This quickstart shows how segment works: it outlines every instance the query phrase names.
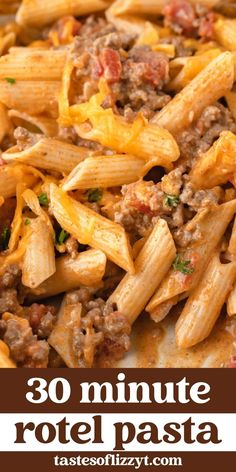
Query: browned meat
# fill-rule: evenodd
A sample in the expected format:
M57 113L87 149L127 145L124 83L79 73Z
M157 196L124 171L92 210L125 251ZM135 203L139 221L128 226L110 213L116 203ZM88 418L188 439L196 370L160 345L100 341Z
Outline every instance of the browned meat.
M213 31L214 13L209 11L207 8L201 5L196 5L195 7L187 0L172 0L171 2L166 4L163 10L165 21L165 25L170 27L176 34L182 34L186 36L195 37L201 37L205 39L211 39L213 35Z
M220 135L221 132L225 130L229 130L235 133L236 131L236 125L230 111L220 103L215 104L206 108L194 126L182 132L177 139L180 148L182 159L191 167L200 153L206 152L213 143Z
M127 117L129 121L133 120L137 111L142 111L147 119L151 118L155 112L163 107L171 98L162 91L169 78L169 59L165 54L152 51L149 46L133 46L133 35L113 31L106 35L105 32L94 41L92 37L86 38L80 37L75 39L73 51L74 64L76 69L74 85L75 91L75 102L87 101L98 89L98 80L104 75L112 90L112 94L113 102L106 100L103 106L108 107L113 105L118 112Z
M82 288L82 289L69 293L66 299L67 304L74 304L81 303L83 308L80 326L75 328L73 334L73 342L72 347L74 352L78 359L78 367L93 367L96 357L107 355L109 350L109 356L113 358L118 356L122 356L129 348L129 336L131 328L126 318L116 310L116 308L107 303L101 298L95 298L92 294L92 289Z
M32 146L36 143L37 143L41 136L40 134L32 133L31 133L26 129L22 127L17 127L14 132L14 137L17 143L17 145L20 151L22 151Z
M18 265L14 264L12 264L7 267L4 273L0 278L0 290L6 288L15 288L20 283L21 277L21 271Z
M141 180L132 184L123 186L122 191L123 199L116 205L115 218L116 222L123 225L128 232L134 237L137 235L141 236L145 236L155 223L158 217L164 213L170 214L170 210L168 207L164 208L164 193L161 189L159 184L156 185L151 181L146 182Z
M68 128L60 126L59 125L58 135L58 139L65 141L72 144L76 144L77 142L78 136L74 128L72 127L68 127Z
M72 258L76 258L76 257L78 254L78 241L73 237L71 236L66 240L65 245L67 251L70 255Z
M17 290L13 288L6 288L8 289L1 290L0 293L0 314L5 312L8 311L13 313L17 313L20 309L20 306L17 297Z
M123 68L123 78L129 80L138 86L144 82L149 83L156 88L161 89L168 80L169 76L169 64L168 57L164 54L152 51L148 46L135 46L130 50L128 60L124 63Z
M29 321L30 326L32 329L34 334L36 334L41 338L48 338L52 330L56 320L56 310L54 306L40 304L34 303L26 310L26 314Z
M3 315L3 319L6 323L4 336L3 337L4 342L8 345L12 359L16 361L20 367L34 367L40 368L47 367L48 361L49 347L47 341L38 341L36 336L33 335L32 330L27 320L14 315Z
M167 104L170 99L169 95L164 94L161 90L168 80L169 76L169 62L168 58L165 54L154 52L147 46L135 46L129 51L127 59L122 59L122 69L121 80L113 86L113 92L117 99L116 103L119 112L127 116L127 108L134 112L141 111L148 120L153 116L154 112L160 109ZM130 121L131 116L129 111L128 120Z

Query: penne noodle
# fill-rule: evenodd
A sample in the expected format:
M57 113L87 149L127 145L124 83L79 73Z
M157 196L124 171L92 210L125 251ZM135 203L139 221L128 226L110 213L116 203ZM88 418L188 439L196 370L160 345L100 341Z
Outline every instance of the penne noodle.
M236 275L236 262L231 262L227 264L222 264L219 259L219 252L212 257L212 258L198 285L189 297L187 302L176 324L176 342L179 348L188 348L202 341L210 334L219 315L222 307L233 285Z
M23 0L17 13L16 18L17 23L23 26L32 26L38 28L53 22L59 18L68 15L79 16L98 11L103 10L108 6L107 0L88 0L85 2L82 0L55 0L51 1L45 0L31 0L30 2L27 0Z
M1 143L5 136L9 134L13 131L13 128L10 119L9 119L6 107L1 102L0 105L0 143Z
M176 296L164 302L157 306L154 310L155 311L150 312L150 318L156 323L158 323L162 321L168 315L170 311L178 302L180 297L178 296Z
M10 358L10 354L8 346L1 340L0 341L0 368L16 368L16 364Z
M145 161L141 158L129 155L113 155L109 156L96 156L87 158L72 170L71 174L63 181L62 190L67 191L77 189L87 189L91 188L120 186L124 184L128 184L138 180L144 168Z
M192 124L200 115L205 108L212 104L225 94L232 87L234 79L234 61L232 53L227 51L222 53L214 59L178 94L157 114L153 117L152 122L159 126L167 129L175 135Z
M0 79L13 78L17 81L60 81L61 78L66 57L66 50L62 49L56 50L51 49L49 50L45 50L33 48L29 48L26 59L25 53L21 54L22 48L14 48L14 54L11 50L9 54L5 55L0 58Z
M232 260L236 259L236 217L234 220L234 223L230 239L228 247L227 252Z
M57 317L57 321L55 326L52 331L48 339L49 344L52 346L61 357L65 363L67 367L74 368L78 367L78 358L75 353L73 349L73 331L80 326L81 313L82 309L82 304L67 304L67 296L65 296L62 303Z
M148 15L155 15L162 14L163 9L167 2L166 0L116 0L110 8L115 16L120 16L125 14ZM200 2L197 0L189 0L194 4L199 3L206 6L212 7L217 4L219 0L201 0Z
M8 116L15 127L21 126L25 128L31 132L35 132L37 133L41 132L43 134L47 137L55 137L58 133L58 125L55 119L47 117L43 115L39 116L32 116L26 113L15 110L8 110Z
M117 310L127 317L131 324L135 321L145 307L148 301L161 282L163 278L169 269L175 257L176 251L173 239L167 224L164 220L159 219L142 249L135 260L135 275L126 274L107 302L113 303L117 306Z
M233 227L227 251L227 255L229 260L235 261L236 259L236 218L235 218ZM227 313L230 317L235 315L236 313L236 284L234 280L234 285L229 295L227 302Z
M204 153L198 158L189 175L194 188L208 189L221 184L227 183L233 175L236 169L236 135L229 131L223 131L219 138L208 151Z
M5 80L0 80L0 101L6 106L11 109L12 108L23 112L30 113L34 112L35 116L44 112L53 117L57 116L57 100L60 88L60 81L17 81L13 84L9 83Z
M236 51L236 19L229 19L221 17L214 23L214 34L217 41L217 42L225 48L229 50Z
M65 292L77 289L81 286L96 286L101 283L105 272L106 264L106 255L100 250L91 249L86 251L79 253L76 258L72 258L68 255L58 257L56 260L56 272L35 289L30 290L30 298L34 298L37 299L50 297Z
M227 302L227 313L229 317L236 315L236 285L235 282L233 288L229 294L229 296Z
M16 34L13 32L9 32L9 33L0 38L0 56L7 53L10 48L15 44L16 40Z
M31 187L36 183L37 179L32 173L26 173L25 168L21 166L14 166L7 165L3 166L0 166L0 196L6 199L12 197L16 195L16 188L18 183L24 181L27 186Z
M33 190L29 189L28 189L23 192L22 197L24 201L29 208L33 213L41 218L41 220L45 222L47 226L53 237L53 239L55 235L52 223L50 218L48 214L40 205L38 197Z
M53 215L63 229L73 236L82 244L90 245L93 248L102 250L110 260L127 271L133 273L134 269L132 257L132 251L127 234L122 226L102 216L70 197L54 184L50 184L50 207Z
M232 91L230 91L225 94L225 98L228 106L231 112L234 119L235 121L236 119L236 92Z
M181 67L181 69L170 83L167 84L167 90L174 90L178 92L190 83L213 59L220 55L222 51L218 48L214 48L209 50L203 52L203 53L188 57L183 57L175 59L170 63L170 68L173 73L176 69Z
M51 171L57 171L63 174L69 174L75 166L86 158L91 152L88 148L76 146L65 142L50 138L42 137L36 144L21 151L15 146L2 154L3 160L9 163L18 163L18 162L30 165L39 168Z
M30 223L27 227L27 231L29 235L28 241L22 264L22 282L24 286L31 288L37 287L43 282L55 273L56 269L54 247L52 235L46 223L39 217L35 219L30 219Z
M172 267L146 308L149 313L154 312L157 306L170 299L193 289L199 281L208 263L213 252L219 243L236 210L236 200L232 200L213 209L203 215L200 219L198 213L186 226L186 230L191 231L197 226L202 236L199 242L191 244L186 249L179 251L179 257L181 261L187 261L194 272L189 274L185 274L178 271Z
M21 227L23 219L23 215L22 215L24 204L23 193L26 187L24 183L21 182L17 184L16 191L16 207L14 216L13 220L11 224L11 233L9 241L8 248L10 253L16 249L18 245L20 236L21 234Z

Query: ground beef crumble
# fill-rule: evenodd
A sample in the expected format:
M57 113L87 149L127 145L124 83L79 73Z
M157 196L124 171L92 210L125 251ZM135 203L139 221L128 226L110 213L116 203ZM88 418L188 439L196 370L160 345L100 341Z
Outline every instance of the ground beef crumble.
M114 359L119 359L129 349L130 343L129 336L131 327L125 316L116 310L116 308L107 303L101 298L96 298L91 295L91 291L85 287L68 294L66 300L67 304L73 304L81 303L83 308L82 312L81 323L79 327L74 328L73 335L73 341L72 345L74 353L78 359L78 367L92 367L97 357L110 355L108 356Z
M27 309L25 309L25 315L27 318L34 334L35 334L40 338L48 338L53 328L56 321L56 310L54 306L34 303Z
M163 53L155 52L148 46L134 46L135 35L121 32L115 30L108 33L104 30L96 40L92 37L86 37L80 36L75 39L72 54L76 71L74 77L74 102L79 103L83 101L87 101L98 89L98 82L101 76L105 77L111 89L112 93L113 106L117 112L123 115L128 121L132 121L138 112L142 112L147 119L151 118L155 112L167 104L170 99L169 95L164 93L163 89L169 78L169 58ZM104 103L104 107L111 106L110 102Z
M18 266L13 264L8 266L0 278L0 314L5 313L3 312L9 311L14 313L18 313L21 309L18 299L18 293L17 289L20 282L21 276L21 271Z
M213 143L220 135L222 131L228 130L234 133L236 132L236 124L229 109L217 102L213 105L207 107L194 125L194 126L180 133L177 139L181 154L181 160L191 168L194 163L196 158L202 153L207 151Z
M203 190L195 191L189 179L189 175L184 173L185 167L181 165L163 177L161 181L156 184L151 181L146 182L142 180L122 187L122 199L116 204L115 211L115 221L123 225L134 240L147 235L160 217L166 220L176 239L181 240L181 229L185 222L192 218L197 211L204 209L209 209L218 204L221 194L220 189L216 187L210 190ZM191 238L199 238L198 234L192 235ZM185 244L186 238L183 239ZM170 201L167 197L171 197Z
M26 319L8 313L3 315L1 322L1 331L3 334L3 341L8 345L12 359L21 367L42 368L47 367L48 361L49 347L47 342L43 340L37 340L37 336L33 335L32 329Z

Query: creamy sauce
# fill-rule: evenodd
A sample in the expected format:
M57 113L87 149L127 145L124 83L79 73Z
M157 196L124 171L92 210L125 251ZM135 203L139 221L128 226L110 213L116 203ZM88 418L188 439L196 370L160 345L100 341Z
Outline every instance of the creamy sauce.
M231 356L234 355L234 350L236 335L236 318L230 320L223 316L219 319L211 335L205 340L192 348L184 349L180 349L176 346L175 339L175 327L176 321L179 315L180 308L175 308L165 320L157 324L150 320L147 314L142 315L138 321L134 324L132 339L132 349L120 363L113 363L111 367L130 367L149 368L153 367L160 368L189 368L210 367L214 368L226 366Z

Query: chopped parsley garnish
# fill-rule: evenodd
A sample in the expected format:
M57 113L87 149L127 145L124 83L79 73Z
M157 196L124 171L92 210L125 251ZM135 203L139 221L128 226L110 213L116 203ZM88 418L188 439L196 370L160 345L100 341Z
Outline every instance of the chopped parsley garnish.
M165 198L164 200L165 204L169 207L177 207L180 201L180 198L177 196L173 195L165 194Z
M10 77L6 77L5 79L8 83L12 85L16 83L16 79Z
M56 242L60 245L61 245L68 239L69 235L69 233L63 229L57 234Z
M49 201L46 193L41 193L38 197L38 198L40 205L45 206L43 207L48 207L49 205Z
M30 224L30 220L31 219L27 218L25 219L25 223L24 223L26 226Z
M89 189L87 192L87 194L88 202L93 203L93 202L97 202L101 200L102 196L103 193L101 189L97 188L93 188L95 189Z
M11 233L10 228L6 227L4 227L1 236L1 245L3 250L6 250L8 247L8 245Z
M190 260L181 260L180 255L177 255L172 265L173 269L176 271L178 271L185 275L188 275L193 273L194 272L194 268L190 266L191 262Z

